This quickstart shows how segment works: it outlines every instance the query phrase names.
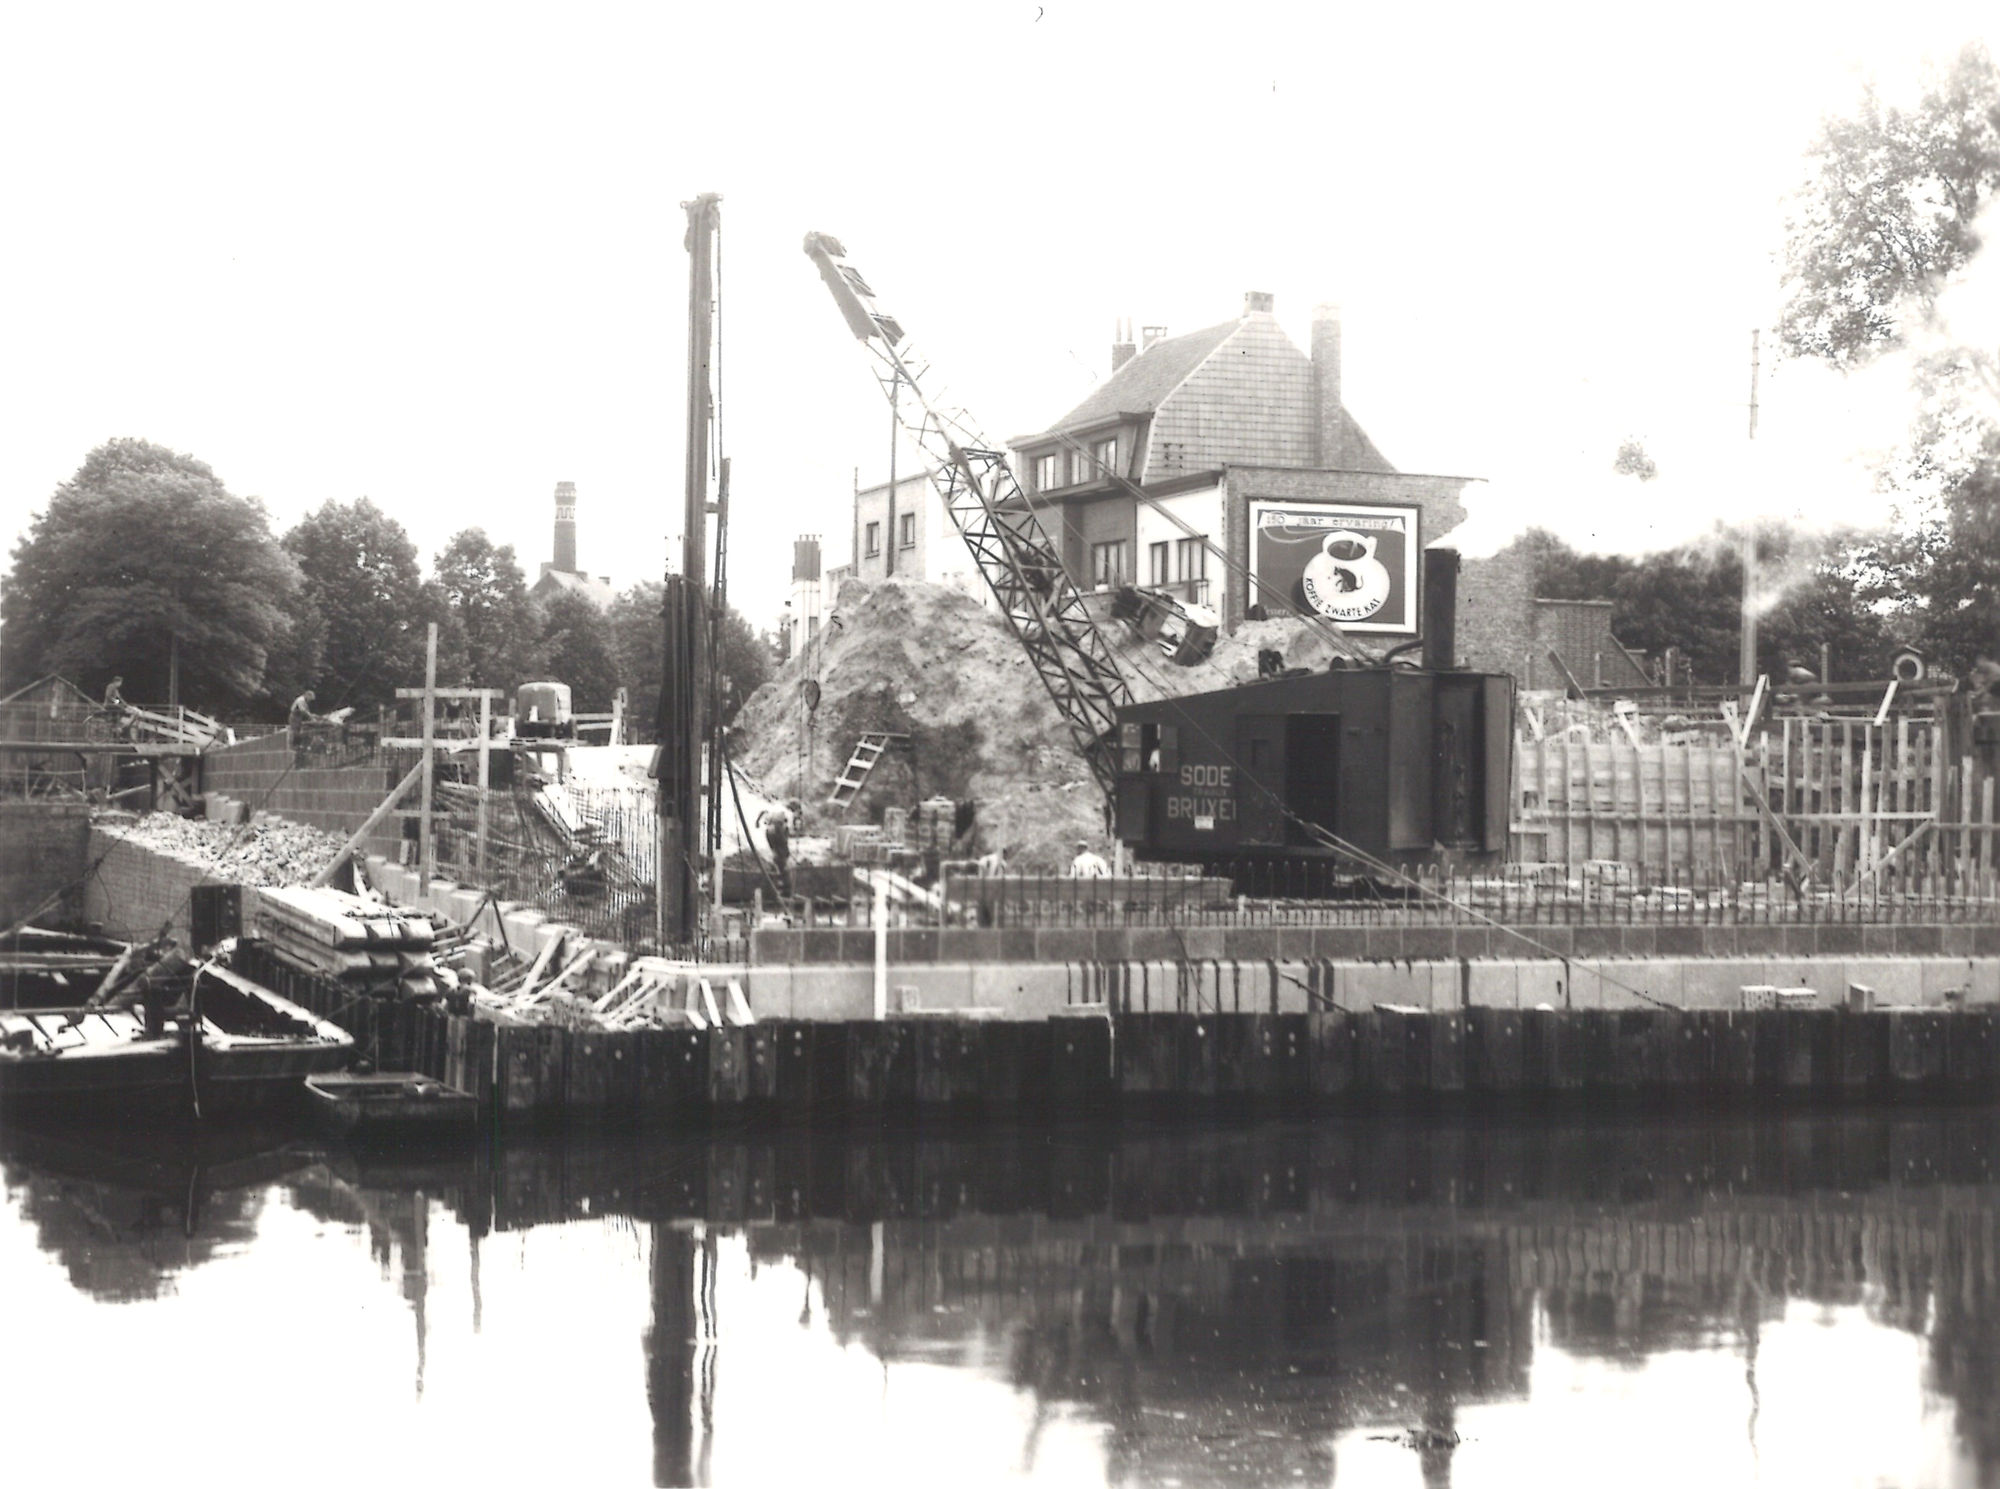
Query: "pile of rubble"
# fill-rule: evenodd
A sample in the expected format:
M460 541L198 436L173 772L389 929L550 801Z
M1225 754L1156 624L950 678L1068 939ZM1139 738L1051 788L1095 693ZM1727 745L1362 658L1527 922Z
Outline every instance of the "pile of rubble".
M242 826L179 817L162 811L138 816L116 811L102 811L94 815L94 823L113 835L202 868L215 878L232 883L261 887L303 884L314 878L331 862L343 844L343 839L315 828L268 816Z
M917 761L917 796L964 793L977 802L983 850L1007 845L1016 868L1052 872L1068 864L1077 840L1104 841L1105 803L1066 726L1024 651L998 613L956 588L902 580L868 583L849 579L815 639L748 700L732 728L734 761L765 797L803 801L810 831L832 831L823 805L862 733L905 726L976 737L972 759L948 773L940 761ZM1337 649L1328 634L1296 620L1250 622L1217 642L1210 658L1195 667L1176 667L1119 623L1103 615L1099 625L1138 701L1211 690L1257 678L1259 651L1278 651L1287 666L1323 669ZM865 790L844 821L872 821L885 801L900 805L898 782Z

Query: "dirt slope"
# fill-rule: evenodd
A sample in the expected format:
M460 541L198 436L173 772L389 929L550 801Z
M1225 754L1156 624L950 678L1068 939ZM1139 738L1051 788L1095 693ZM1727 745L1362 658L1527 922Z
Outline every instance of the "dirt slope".
M732 729L732 754L740 772L764 795L802 800L811 833L831 832L833 822L879 821L883 805L911 806L923 796L976 799L985 847L1008 844L1017 865L1053 869L1066 865L1079 838L1101 847L1107 842L1102 798L1045 688L1000 616L954 588L900 580L870 584L850 580L819 637L748 701ZM1195 668L1174 668L1117 622L1104 621L1104 631L1139 700L1206 690L1254 678L1259 648L1283 650L1289 665L1324 667L1334 648L1320 633L1290 621L1255 622L1219 642L1211 661ZM824 803L861 734L870 730L911 734L914 755L886 757L858 801L843 815ZM820 688L817 710L806 708L811 681Z

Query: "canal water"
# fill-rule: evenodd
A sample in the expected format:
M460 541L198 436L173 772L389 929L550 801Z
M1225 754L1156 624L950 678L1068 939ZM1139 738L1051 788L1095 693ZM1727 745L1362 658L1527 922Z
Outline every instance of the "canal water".
M206 1141L0 1138L0 1412L8 1483L767 1485L1970 1485L2000 1480L2000 1119L1961 1113L1601 1120L884 1132L877 1130L515 1142L457 1160L352 1156L278 1133Z

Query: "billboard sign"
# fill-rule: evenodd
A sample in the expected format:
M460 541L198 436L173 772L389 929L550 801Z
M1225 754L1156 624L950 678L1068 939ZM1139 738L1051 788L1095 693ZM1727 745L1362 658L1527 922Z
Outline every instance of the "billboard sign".
M1281 612L1280 596L1300 611L1322 615L1353 631L1415 636L1417 632L1417 585L1420 507L1351 503L1291 503L1254 501L1250 503L1252 599L1274 614Z

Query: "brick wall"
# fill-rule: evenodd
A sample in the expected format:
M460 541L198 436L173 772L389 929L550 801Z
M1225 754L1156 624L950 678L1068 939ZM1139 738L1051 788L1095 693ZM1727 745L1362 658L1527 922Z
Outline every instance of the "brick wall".
M6 925L29 915L49 896L77 884L86 871L89 834L88 810L81 803L9 801L0 803L0 925ZM74 919L81 906L81 894L73 892L44 918Z
M1458 582L1457 658L1475 670L1512 673L1523 687L1529 686L1527 664L1537 647L1535 573L1532 557L1516 543L1489 558L1464 560ZM1551 670L1543 660L1539 669L1543 675Z
M266 811L343 836L357 830L399 781L402 772L383 764L337 768L296 767L286 737L281 734L249 741L202 757L202 790L246 801L253 811ZM400 820L392 816L366 841L365 850L396 856L401 834Z

